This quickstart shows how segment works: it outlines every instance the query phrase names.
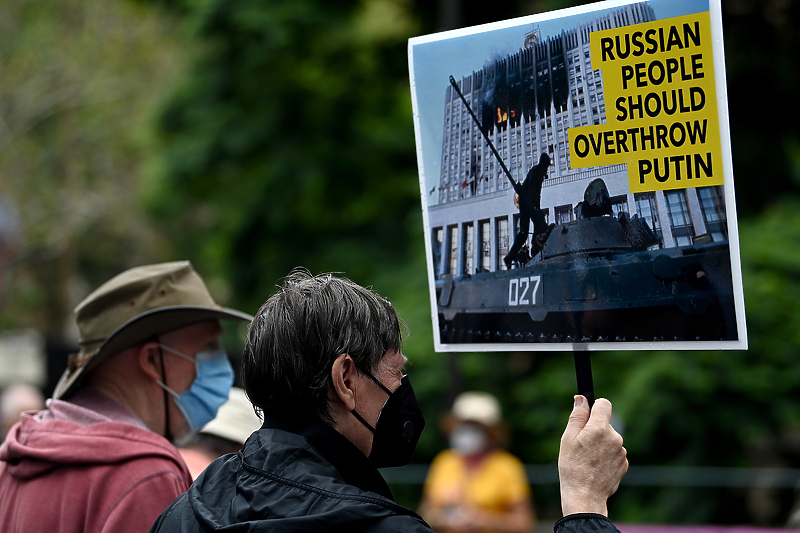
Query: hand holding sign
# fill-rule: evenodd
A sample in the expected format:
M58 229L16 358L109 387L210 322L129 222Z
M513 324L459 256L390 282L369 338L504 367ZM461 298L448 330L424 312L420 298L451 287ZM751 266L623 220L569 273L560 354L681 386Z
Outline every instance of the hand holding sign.
M595 401L592 411L584 396L576 396L574 407L561 440L558 465L563 516L580 513L596 513L608 516L606 501L617 489L623 475L627 472L628 464L622 438L610 425L612 406L608 400L602 398Z

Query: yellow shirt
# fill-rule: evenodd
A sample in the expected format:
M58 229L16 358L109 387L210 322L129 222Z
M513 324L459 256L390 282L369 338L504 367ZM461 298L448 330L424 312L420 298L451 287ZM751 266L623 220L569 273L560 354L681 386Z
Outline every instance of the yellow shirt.
M530 488L523 465L516 457L502 450L495 450L489 453L480 464L468 471L463 457L450 450L445 450L436 456L431 465L424 487L424 493L435 506L442 506L471 504L492 512L504 513L509 506L530 498Z

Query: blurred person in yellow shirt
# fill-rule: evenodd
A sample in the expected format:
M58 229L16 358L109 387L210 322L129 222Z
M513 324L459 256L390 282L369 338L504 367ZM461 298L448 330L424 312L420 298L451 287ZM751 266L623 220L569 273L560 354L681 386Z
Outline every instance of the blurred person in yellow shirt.
M482 392L465 392L457 397L451 411L442 420L442 428L448 437L450 448L437 455L431 465L423 490L420 513L433 528L441 533L527 533L533 529L535 520L529 484L521 461L503 449L506 439L507 431L501 419L501 410L498 400L490 394Z

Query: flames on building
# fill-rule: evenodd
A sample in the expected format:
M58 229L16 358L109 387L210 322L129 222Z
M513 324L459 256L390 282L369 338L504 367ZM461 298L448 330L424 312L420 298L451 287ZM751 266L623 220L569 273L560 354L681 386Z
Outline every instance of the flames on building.
M515 180L521 180L543 152L548 152L553 163L552 177L580 176L585 170L571 169L567 136L569 127L604 123L606 118L600 71L591 69L589 36L592 31L655 20L654 10L644 2L629 6L542 40L537 28L527 33L518 52L493 59L481 68L462 78L458 85L477 117L482 131L491 137ZM462 102L452 87L448 86L445 95L445 116L438 203L446 203L486 192L504 190L508 185L491 153L466 112Z
M516 54L494 62L473 75L473 102L478 101L482 128L495 128L519 127L522 116L528 121L547 116L551 113L551 105L558 111L566 108L569 90L566 68L567 60L561 40L547 40L524 49Z

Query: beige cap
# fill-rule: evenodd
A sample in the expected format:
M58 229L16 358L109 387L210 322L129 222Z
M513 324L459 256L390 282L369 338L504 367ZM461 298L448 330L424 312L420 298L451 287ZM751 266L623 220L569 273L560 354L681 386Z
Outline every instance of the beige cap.
M53 398L62 398L74 390L83 374L95 367L110 356L154 336L204 320L223 319L250 322L253 317L245 313L219 306L213 299L203 281L188 261L181 261L138 267L123 272L102 285L83 300L75 309L76 320L80 334L80 352L75 356L71 356L68 367L56 387Z
M200 432L213 435L243 444L251 434L262 426L262 422L255 413L253 406L247 397L245 391L237 387L232 387L229 393L229 398L219 409L215 418L203 427Z
M451 413L453 417L462 422L476 422L488 426L493 426L497 424L501 421L501 410L499 402L493 395L483 392L472 391L462 393L455 399Z

